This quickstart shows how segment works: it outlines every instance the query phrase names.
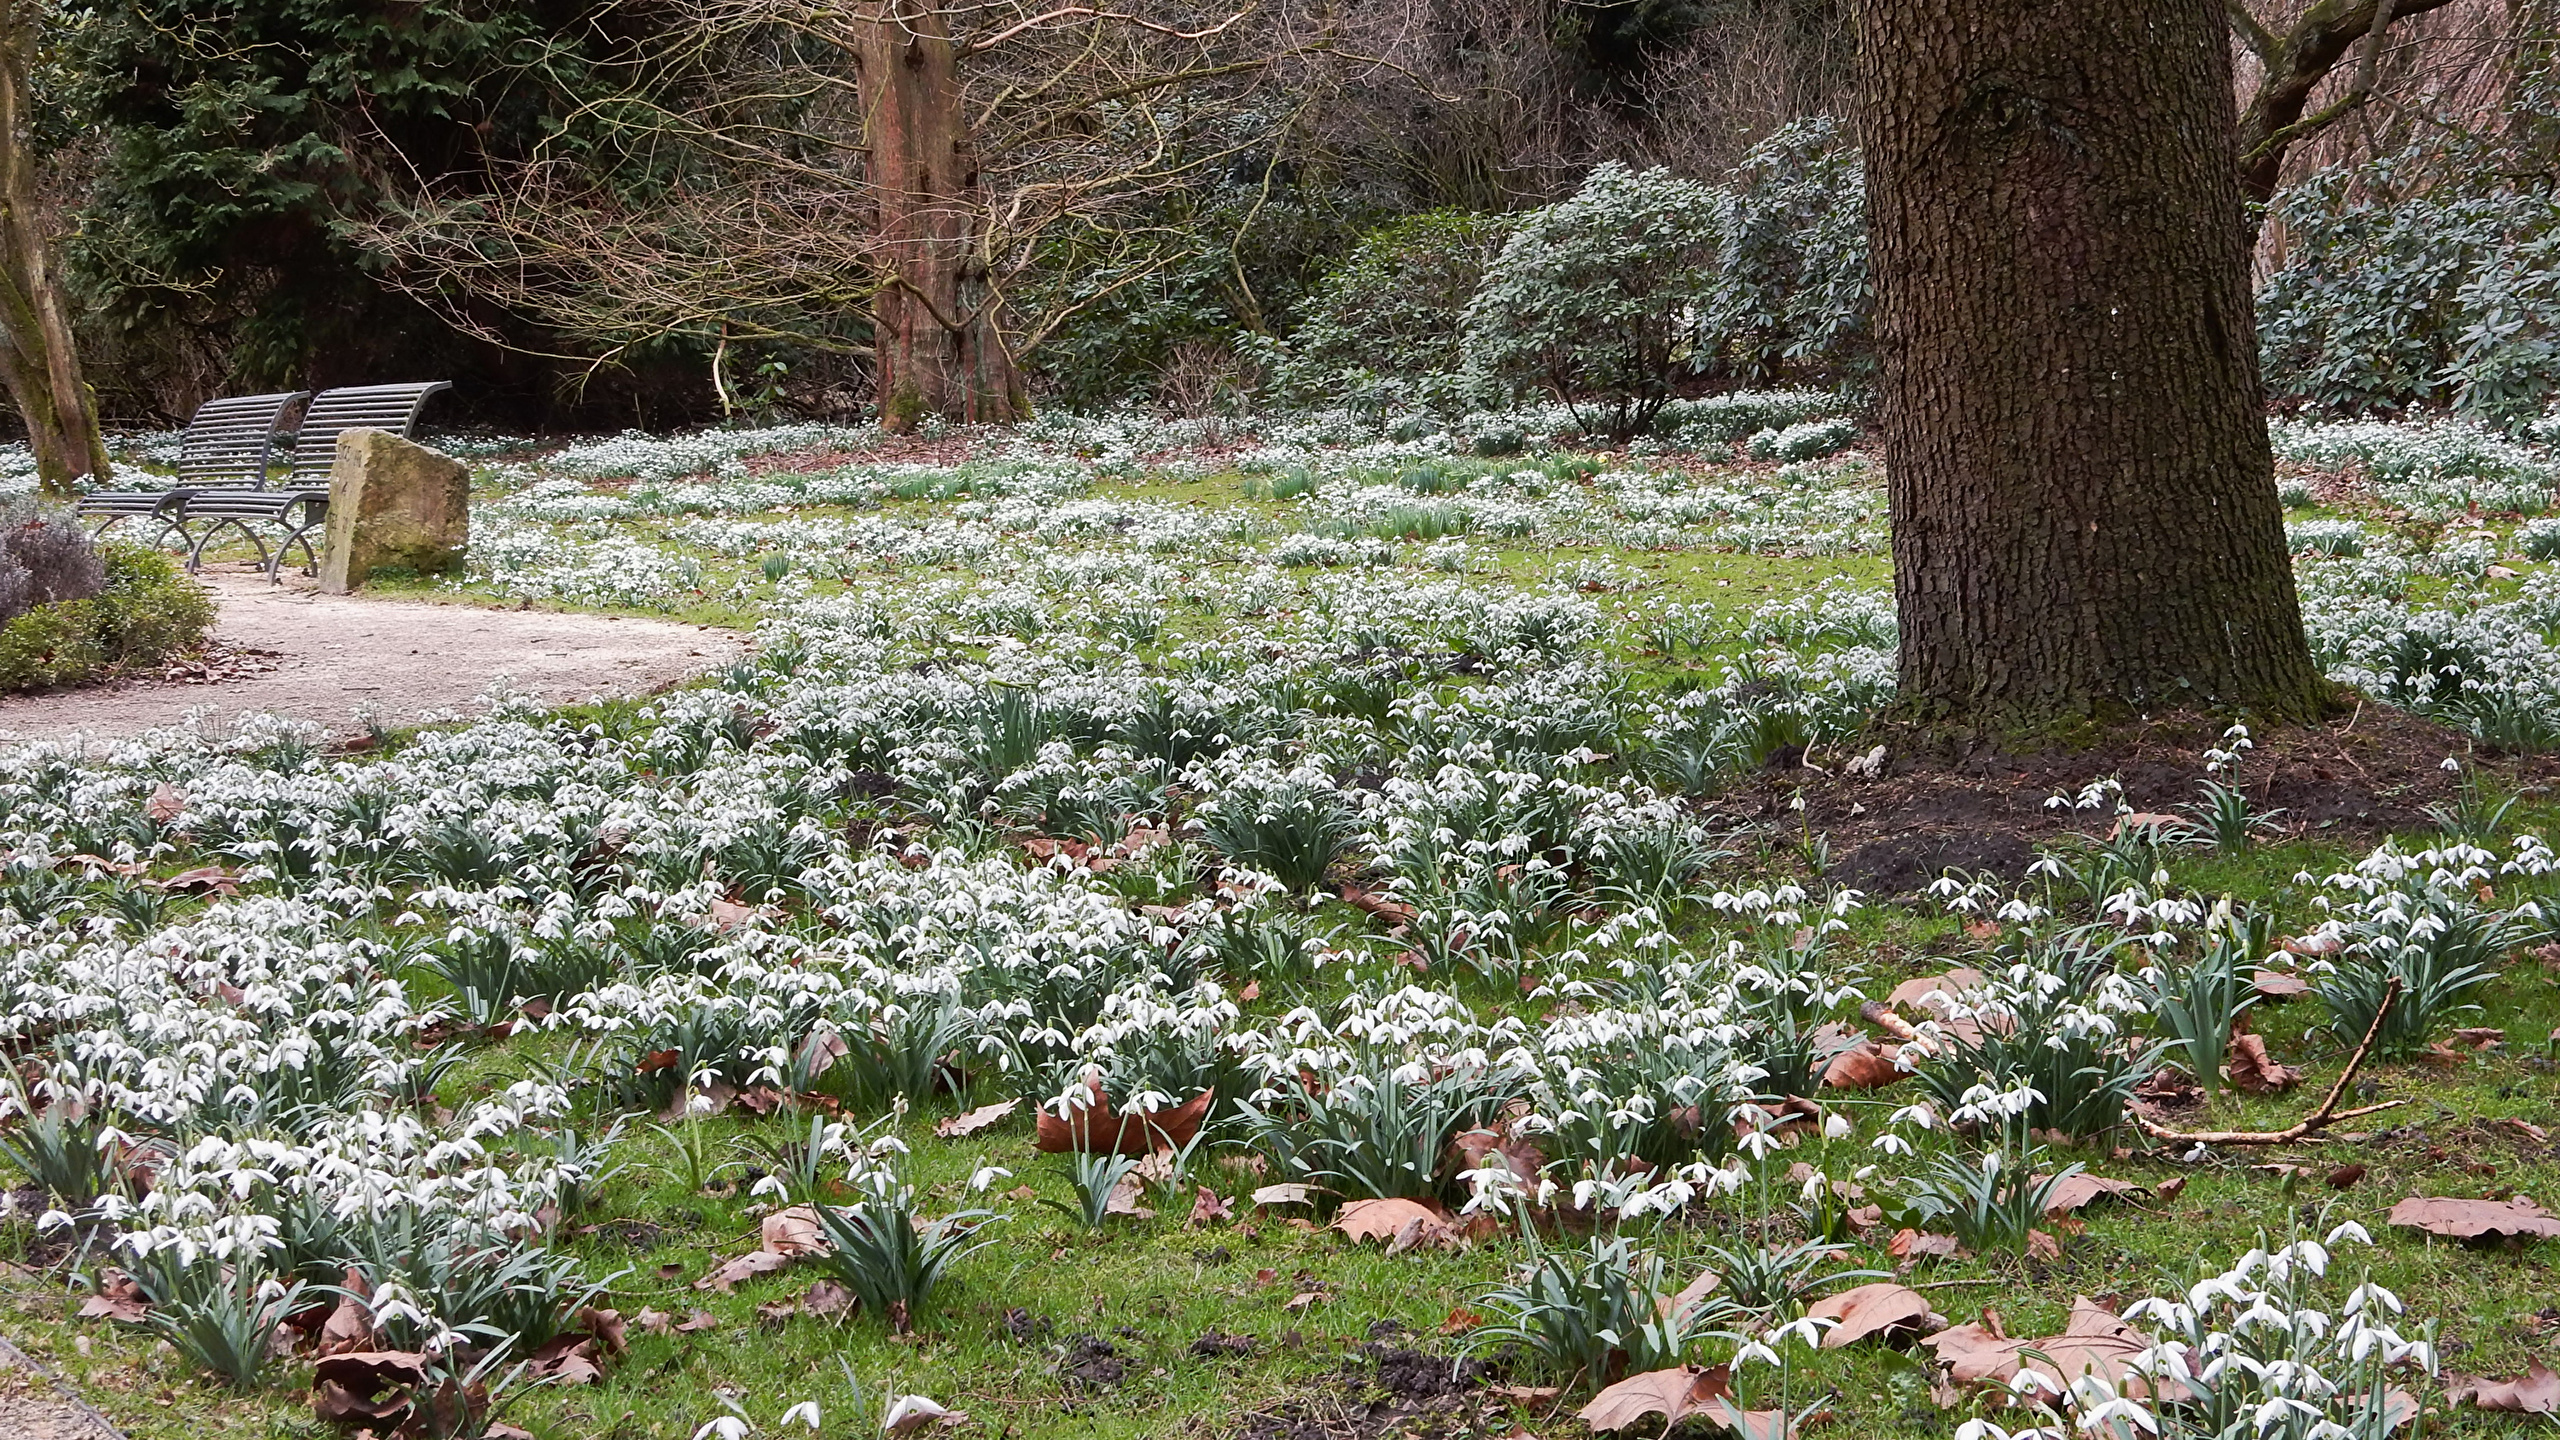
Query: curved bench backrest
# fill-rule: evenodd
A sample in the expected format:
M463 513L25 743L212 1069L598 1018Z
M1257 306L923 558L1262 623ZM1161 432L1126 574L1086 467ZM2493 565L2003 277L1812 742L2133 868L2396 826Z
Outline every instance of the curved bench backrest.
M308 391L210 399L198 407L184 432L178 469L180 487L264 486L272 459L279 420L291 406L307 397Z
M378 429L408 439L428 398L451 387L450 382L438 382L341 388L322 392L313 399L295 441L290 481L297 484L325 483L333 466L338 436L347 429Z

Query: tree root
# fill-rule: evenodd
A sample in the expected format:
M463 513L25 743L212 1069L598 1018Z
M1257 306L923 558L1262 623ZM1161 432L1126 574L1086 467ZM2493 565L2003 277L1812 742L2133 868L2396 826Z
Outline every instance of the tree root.
M2318 1108L2296 1124L2279 1131L2221 1131L2185 1132L2167 1129L2137 1114L2134 1118L2144 1133L2155 1140L2180 1144L2228 1145L2277 1145L2295 1142L2335 1122L2394 1108L2407 1102L2398 1099L2341 1111L2336 1108L2370 1051L2383 1024L2401 994L2402 982L2396 977L2389 982L2377 1012L2348 1063Z

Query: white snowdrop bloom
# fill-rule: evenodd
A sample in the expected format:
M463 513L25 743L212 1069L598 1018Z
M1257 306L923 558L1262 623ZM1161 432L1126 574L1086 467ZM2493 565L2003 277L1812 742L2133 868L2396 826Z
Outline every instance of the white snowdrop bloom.
M735 1416L721 1416L706 1422L694 1433L693 1440L744 1440L751 1428L745 1419Z

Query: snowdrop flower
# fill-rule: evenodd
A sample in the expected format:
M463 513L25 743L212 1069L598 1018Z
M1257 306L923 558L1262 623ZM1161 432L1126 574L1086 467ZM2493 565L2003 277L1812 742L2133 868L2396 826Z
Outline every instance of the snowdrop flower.
M788 1187L779 1175L768 1173L757 1180L750 1188L750 1196L760 1197L768 1195L779 1196L788 1196Z
M803 1401L793 1406L782 1415L778 1423L785 1426L797 1421L804 1422L813 1432L821 1429L821 1412L818 1403L813 1401Z
M983 1192L998 1180L1012 1177L1012 1173L1009 1169L999 1166L987 1166L979 1169L973 1174L969 1183L970 1190L974 1192Z
M1878 1135L1871 1143L1872 1148L1888 1156L1901 1156L1913 1153L1915 1148L1908 1140L1897 1134L1887 1132Z
M736 1416L722 1416L707 1422L696 1431L693 1440L741 1440L750 1432L750 1427L744 1419Z
M1733 1371L1738 1373L1751 1363L1764 1363L1773 1368L1783 1368L1783 1361L1775 1351L1765 1344L1758 1341L1750 1341L1741 1346L1736 1352L1730 1364Z
M1854 1133L1854 1125L1840 1112L1834 1111L1824 1121L1823 1132L1826 1139L1832 1140L1844 1139Z

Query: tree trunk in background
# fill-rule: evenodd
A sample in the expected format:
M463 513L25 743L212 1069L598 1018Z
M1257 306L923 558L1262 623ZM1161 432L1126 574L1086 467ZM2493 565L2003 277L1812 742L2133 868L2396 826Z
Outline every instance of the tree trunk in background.
M1020 419L1029 409L1024 382L997 327L997 298L988 287L986 260L979 252L985 201L962 96L948 20L934 0L865 0L856 55L865 115L868 172L878 208L878 231L889 276L874 301L876 370L883 426L904 431L927 413L969 423Z
M2227 34L2218 0L1894 0L1862 7L1861 88L1904 713L1947 729L2015 735L2146 709L2198 704L2302 719L2318 712L2324 688L2307 651L2272 478L2233 146L2234 104Z
M28 79L39 38L40 13L28 0L0 0L0 375L27 428L43 491L56 496L67 495L75 478L112 474L99 429L94 398L81 374L61 292L54 278L36 195Z

